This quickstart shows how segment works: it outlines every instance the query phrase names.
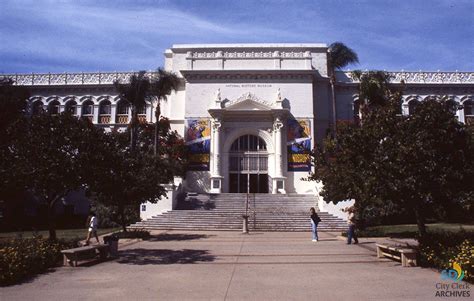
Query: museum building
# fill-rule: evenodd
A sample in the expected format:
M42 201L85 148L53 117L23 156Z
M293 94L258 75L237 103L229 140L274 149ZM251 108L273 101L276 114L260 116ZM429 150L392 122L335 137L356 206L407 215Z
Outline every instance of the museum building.
M191 153L189 171L181 187L188 192L217 194L225 193L318 194L316 183L303 180L311 170L309 151L323 139L331 125L332 112L331 91L328 75L328 46L324 44L302 44L178 44L165 51L164 69L176 73L182 80L180 88L161 103L162 116L169 118L172 128L184 137ZM32 95L29 100L30 109L33 113L43 108L53 114L67 110L89 119L98 126L110 129L127 126L131 116L128 104L119 98L113 84L117 79L125 83L133 72L99 72L95 73L25 74L4 75L14 79L16 84L30 87ZM456 113L460 122L472 122L474 118L473 100L474 88L474 72L410 72L391 72L393 84L399 84L403 80L406 84L401 112L408 115L418 102L436 95L444 96L462 105ZM354 106L357 97L357 83L352 80L349 72L339 71L337 75L336 94L336 115L338 121L352 121L357 111ZM154 103L150 103L145 107L139 108L139 120L154 122Z

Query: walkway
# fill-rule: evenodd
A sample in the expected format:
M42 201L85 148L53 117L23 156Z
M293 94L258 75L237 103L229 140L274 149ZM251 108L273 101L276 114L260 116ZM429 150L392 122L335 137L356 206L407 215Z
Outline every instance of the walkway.
M310 233L253 233L246 235L236 232L156 232L151 240L134 243L122 248L120 259L94 265L75 268L65 267L50 273L41 275L26 283L0 289L0 300L201 300L431 300L435 299L435 285L441 278L434 270L418 268L402 268L398 263L387 260L378 260L370 247L371 242L363 241L358 245L347 245L332 233L321 233L321 242L311 243Z

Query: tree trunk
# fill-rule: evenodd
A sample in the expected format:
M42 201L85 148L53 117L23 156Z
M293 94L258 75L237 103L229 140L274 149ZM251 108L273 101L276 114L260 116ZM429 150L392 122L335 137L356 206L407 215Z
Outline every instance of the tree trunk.
M422 206L418 206L414 208L415 214L417 220L417 224L420 237L422 238L426 236L427 232L425 223L425 219L423 211L421 207Z
M132 105L131 108L131 114L130 131L130 149L133 150L135 149L135 131L137 119L137 114L136 109L134 105Z
M334 73L332 73L330 79L331 88L332 104L332 129L334 137L334 139L337 139L337 123L336 125L337 120L336 105L335 86L335 77Z
M124 210L125 210L124 206L118 206L118 208L120 215L120 219L122 227L123 232L127 232L126 225L125 217L125 213Z
M55 217L54 206L56 202L56 199L51 202L47 202L49 203L48 208L47 219L48 217L48 223L49 239L53 241L56 241L57 239L56 230Z
M156 156L158 152L159 133L159 118L161 114L160 105L159 100L158 100L156 109L155 110L155 119L156 117L155 124L155 128L154 147L154 155Z

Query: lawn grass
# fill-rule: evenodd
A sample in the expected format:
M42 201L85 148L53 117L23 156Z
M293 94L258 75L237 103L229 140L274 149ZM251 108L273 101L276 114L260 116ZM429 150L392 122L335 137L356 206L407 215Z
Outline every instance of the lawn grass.
M49 237L49 232L46 230L39 231L28 231L6 232L0 232L0 240L10 239L15 238L31 238L36 235L40 235L45 238ZM58 239L73 240L81 240L86 238L87 234L87 229L59 229L55 231ZM121 228L105 228L103 229L98 229L97 231L98 235L101 235L117 231Z
M358 235L361 237L398 237L415 238L418 232L417 224L403 224L401 225L388 225L369 227L365 229L358 231ZM462 229L468 232L474 232L474 224L466 224L436 223L431 224L427 224L427 232L439 232L443 231L452 232L460 232Z

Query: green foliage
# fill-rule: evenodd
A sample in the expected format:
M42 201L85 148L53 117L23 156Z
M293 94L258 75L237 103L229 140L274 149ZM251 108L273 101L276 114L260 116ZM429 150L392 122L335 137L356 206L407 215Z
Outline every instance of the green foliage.
M8 127L13 123L24 116L26 112L27 105L26 101L30 95L30 94L27 88L19 86L15 86L13 80L8 78L2 77L0 81L0 142L8 142L5 140L5 132ZM1 146L4 143L0 143Z
M31 239L14 239L2 242L0 245L0 285L2 286L14 284L28 277L44 272L50 268L60 265L62 257L60 250L70 248L77 246L75 242L55 241L46 240L40 237L36 237Z
M459 123L453 113L455 109L453 103L442 99L432 99L421 102L411 116L400 116L399 112L401 92L390 89L387 85L380 85L384 91L374 92L364 92L367 97L375 97L366 101L362 123L341 126L338 130L337 139L327 138L322 146L317 147L313 152L314 174L310 175L311 180L322 181L324 185L321 194L327 202L337 202L354 198L360 221L371 215L387 215L393 212L411 211L415 214L421 233L425 232L424 224L426 212L434 212L441 218L457 212L461 205L465 208L472 207L473 178L474 174L473 162L474 150L472 137L463 125ZM374 82L384 79L375 73ZM362 88L371 85L362 83ZM365 77L364 81L373 80Z
M419 239L419 261L421 266L434 267L440 269L447 269L452 268L453 261L459 263L465 272L465 280L472 283L474 280L474 233L462 231L458 233L445 232L429 233L424 237Z
M57 116L51 116L47 114L41 114L30 118L26 118L9 128L12 140L5 155L8 161L2 164L4 168L0 169L0 177L6 181L2 184L6 187L16 187L32 193L47 205L50 234L53 240L55 236L54 213L54 205L71 191L81 188L87 183L97 162L102 162L107 156L106 151L109 147L101 129L93 126L90 122L79 119L69 114L61 114Z
M359 61L358 56L352 49L348 47L344 44L340 42L334 42L329 46L328 50L329 60L329 64L331 69L340 69L345 67L350 64L358 63Z

